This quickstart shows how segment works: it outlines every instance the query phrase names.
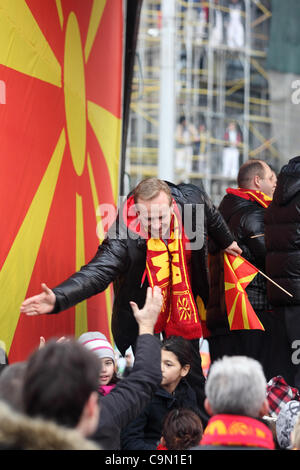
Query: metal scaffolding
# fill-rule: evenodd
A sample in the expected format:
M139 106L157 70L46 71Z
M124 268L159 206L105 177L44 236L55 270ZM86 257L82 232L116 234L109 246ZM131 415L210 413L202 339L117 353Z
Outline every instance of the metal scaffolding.
M157 176L178 183L182 181L203 185L216 204L223 196L226 187L235 185L238 168L241 163L249 158L259 158L268 162L274 169L278 169L279 154L272 132L269 105L268 74L265 68L266 53L268 44L271 9L269 0L212 0L206 1L182 0L143 0L132 90L126 158L126 171L130 178L131 188L144 177Z

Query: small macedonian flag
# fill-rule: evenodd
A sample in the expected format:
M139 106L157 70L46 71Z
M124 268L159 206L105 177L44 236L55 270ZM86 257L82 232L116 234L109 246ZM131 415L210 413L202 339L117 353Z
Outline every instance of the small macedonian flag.
M259 271L251 264L246 260L240 256L235 256L224 253L224 273L225 295L225 300L227 309L228 319L230 330L259 329L264 330L263 326L259 320L250 303L245 289Z

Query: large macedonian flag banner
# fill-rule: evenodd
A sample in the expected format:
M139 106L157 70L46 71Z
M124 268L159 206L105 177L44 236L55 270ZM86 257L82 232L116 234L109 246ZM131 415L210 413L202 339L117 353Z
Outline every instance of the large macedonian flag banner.
M123 55L123 0L0 0L0 81L5 93L0 105L0 212L1 216L0 273L0 339L5 343L10 362L24 359L39 343L40 336L47 338L65 335L78 335L87 330L100 330L110 338L109 330L112 295L112 288L58 315L45 315L34 317L20 315L20 306L24 299L41 291L41 282L53 287L77 270L94 256L99 242L99 227L104 230L97 209L101 203L117 204L118 191L121 121Z

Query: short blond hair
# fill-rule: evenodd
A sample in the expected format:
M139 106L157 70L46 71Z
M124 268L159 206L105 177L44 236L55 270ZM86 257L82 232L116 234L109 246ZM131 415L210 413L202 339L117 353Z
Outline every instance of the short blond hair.
M170 189L166 182L157 178L148 178L141 181L136 187L133 192L134 201L136 204L139 198L145 201L149 201L153 199L158 196L160 192L164 192L168 197L170 206L172 202L172 197Z

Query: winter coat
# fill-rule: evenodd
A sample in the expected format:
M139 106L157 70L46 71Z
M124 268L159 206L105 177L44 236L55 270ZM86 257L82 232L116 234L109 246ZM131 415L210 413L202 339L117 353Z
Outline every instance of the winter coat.
M161 387L157 390L151 402L138 417L122 430L121 439L122 450L152 450L156 449L161 437L164 417L174 408L191 408L197 411L197 400L195 392L190 386L186 380L182 379L172 395Z
M78 431L69 429L58 425L53 422L37 418L32 418L12 410L6 403L0 401L0 450L100 450L101 448L94 443L81 436Z
M289 163L282 168L278 176L277 183L272 202L265 213L265 237L267 253L266 258L266 274L273 280L290 293L293 297L288 296L280 289L270 282L267 283L267 291L270 302L274 306L300 305L300 190L300 157L295 157L289 161Z
M219 209L239 246L242 250L241 256L248 260L253 265L264 272L265 268L265 259L266 251L265 247L264 236L253 238L251 236L264 233L264 216L266 209L256 202L238 196L233 194L227 194L223 199L219 207ZM224 285L224 259L223 254L216 246L212 240L209 244L210 258L210 299L207 311L207 327L211 332L219 334L224 334L229 331L225 300ZM257 274L246 289L249 300L254 310L257 312L265 310L269 308L266 292L266 282L262 275Z
M129 302L134 300L140 308L144 305L146 296L147 280L141 285L146 263L146 240L130 231L123 216L123 209L120 209L117 218L97 252L94 258L78 272L52 290L56 296L56 304L53 313L66 309L84 300L105 290L111 282L114 282L114 302L112 318L112 331L115 342L120 352L124 355L127 348L134 345L138 334L138 327ZM193 233L203 236L203 246L191 250L191 277L192 289L195 299L200 296L205 306L207 302L209 291L207 257L207 236L211 236L218 246L223 249L230 245L234 240L222 217L202 190L191 184L182 184L177 186L168 183L177 206L182 210L182 218L185 232L193 244ZM204 207L204 218L197 216L197 207Z
M154 393L160 385L162 377L161 370L161 344L157 337L149 334L145 334L138 337L134 364L130 374L125 378L119 381L112 391L108 394L100 398L100 416L98 428L92 439L101 446L102 450L116 450L120 449L120 433L122 428L126 426L139 415L152 398Z

